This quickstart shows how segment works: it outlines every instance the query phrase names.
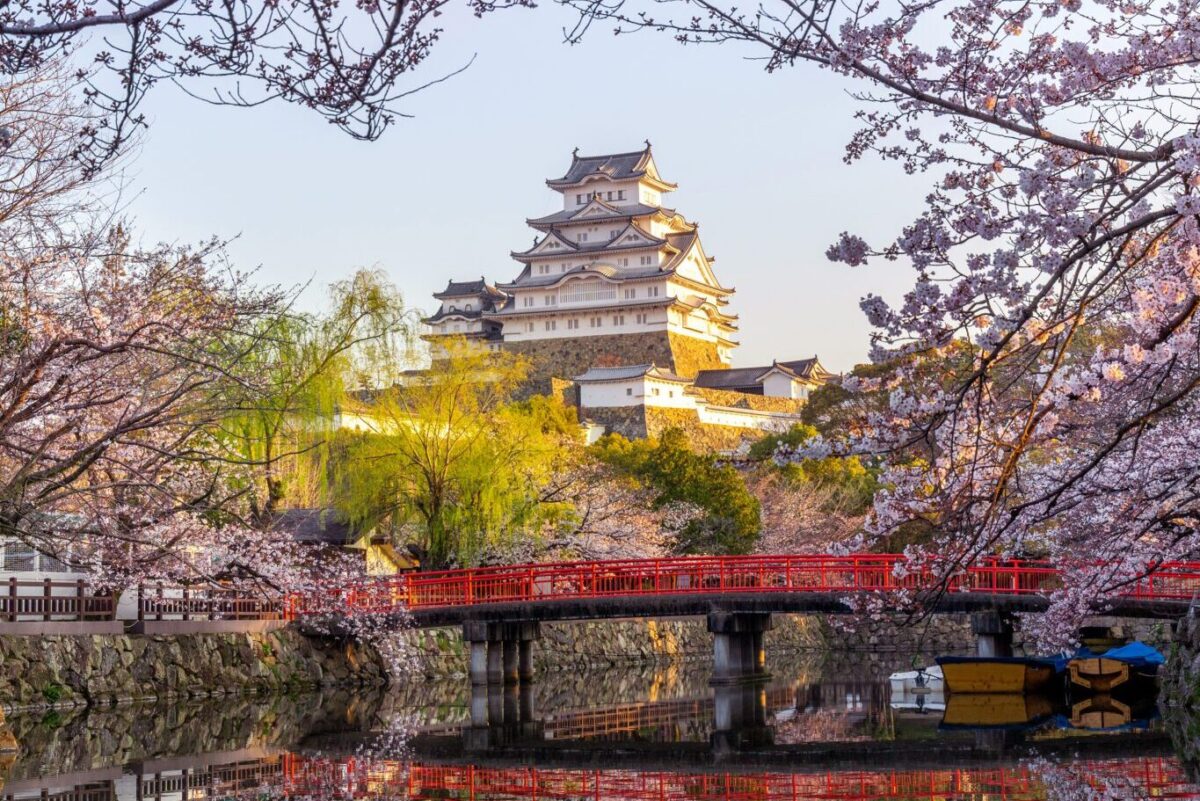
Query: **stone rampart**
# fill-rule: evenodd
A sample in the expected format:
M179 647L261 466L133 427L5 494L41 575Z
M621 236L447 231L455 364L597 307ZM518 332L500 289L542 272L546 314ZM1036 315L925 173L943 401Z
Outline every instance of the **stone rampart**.
M732 391L698 387L694 387L692 391L706 400L715 405L760 411L799 414L806 402L801 399L757 395Z
M274 693L327 686L378 686L388 683L384 660L368 646L306 638L289 629L260 634L195 634L168 636L114 635L0 636L0 705L9 709L62 706L105 705L136 700L195 697L244 692Z
M530 392L546 394L552 392L552 378L571 379L597 365L628 365L652 363L674 370L674 360L667 332L645 332L633 334L620 334L523 341L505 341L504 349L528 357L531 366L527 382Z
M763 432L756 429L720 425L701 422L697 410L656 407L647 407L645 415L647 436L658 437L670 428L677 428L684 431L692 448L700 452L735 450L744 443L756 441L763 436Z

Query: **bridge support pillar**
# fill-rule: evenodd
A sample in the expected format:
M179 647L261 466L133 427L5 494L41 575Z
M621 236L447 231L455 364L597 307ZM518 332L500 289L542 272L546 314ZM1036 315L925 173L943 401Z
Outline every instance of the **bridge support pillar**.
M503 683L514 685L519 682L518 661L518 641L506 638L503 642Z
M1013 621L1011 615L997 611L975 612L971 617L972 632L976 637L976 654L981 657L1011 657L1013 653Z
M522 681L529 681L533 678L532 642L540 637L540 625L534 621L468 621L463 624L463 638L468 643L470 652L469 677L473 685L498 684L517 684Z
M534 676L533 655L533 639L524 639L518 641L518 677L521 682L528 682L532 680Z
M771 627L771 616L765 613L731 612L710 612L707 619L709 632L714 635L714 662L712 683L719 684L738 682L766 676L765 663L764 635Z

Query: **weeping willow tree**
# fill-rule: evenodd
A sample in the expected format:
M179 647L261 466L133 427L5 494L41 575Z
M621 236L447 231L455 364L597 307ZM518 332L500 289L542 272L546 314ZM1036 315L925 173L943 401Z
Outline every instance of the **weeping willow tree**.
M527 361L510 353L493 353L463 342L448 346L448 358L436 360L430 369L393 387L371 394L360 411L361 430L343 434L338 451L345 464L339 469L338 504L358 530L377 529L411 540L424 551L423 568L475 565L486 548L533 536L543 527L573 514L570 504L545 500L542 490L577 450L578 426L573 412L557 401L543 397L515 403L513 393L527 376Z
M300 314L287 310L261 323L255 334L260 344L250 353L252 384L235 404L220 433L234 461L247 467L246 490L250 512L259 524L268 521L284 503L299 507L325 505L332 476L329 457L342 409L351 396L376 382L387 385L396 379L415 330L414 318L406 309L398 292L379 271L360 271L348 280L331 284L329 308L322 314Z

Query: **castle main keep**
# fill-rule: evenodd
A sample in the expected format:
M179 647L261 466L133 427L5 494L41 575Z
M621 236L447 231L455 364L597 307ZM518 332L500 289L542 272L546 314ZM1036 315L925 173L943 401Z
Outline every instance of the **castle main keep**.
M787 427L810 390L830 377L815 357L758 367L730 369L738 319L728 308L734 289L720 284L701 241L699 226L663 201L677 186L661 176L648 141L643 150L595 156L574 154L566 173L545 183L562 197L562 208L549 215L525 220L535 233L531 247L510 254L522 267L511 282L452 281L435 296L441 306L425 320L435 359L445 337L463 337L487 347L526 354L532 363L532 382L547 389L552 378L573 380L582 416L602 419L613 415L599 410L625 409L623 421L632 407L659 407L692 412L716 425L760 429ZM605 425L633 435L653 433L644 421L641 426Z

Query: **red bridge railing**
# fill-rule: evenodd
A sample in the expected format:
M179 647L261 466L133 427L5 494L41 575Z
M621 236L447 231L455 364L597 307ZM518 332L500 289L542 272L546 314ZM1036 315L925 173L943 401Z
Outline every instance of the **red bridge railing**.
M440 799L526 801L568 801L574 799L602 799L606 801L896 801L942 801L946 799L981 798L1028 801L1047 798L1048 774L1027 766L923 770L857 771L852 770L806 773L680 773L610 769L586 770L425 765L374 759L310 759L292 756L285 758L285 796L345 800L401 797L415 801ZM1175 760L1157 757L1090 761L1068 765L1064 777L1073 791L1085 786L1100 789L1113 784L1130 790L1129 797L1195 799L1200 793Z
M930 566L907 568L904 556L867 554L844 556L813 555L690 557L663 559L533 564L409 574L347 588L317 604L304 598L292 607L297 614L337 608L378 614L401 607L416 610L500 603L643 596L778 592L813 593L915 592L937 588L944 577ZM957 570L946 581L946 591L1008 595L1043 595L1061 586L1061 571L1049 562L993 559ZM1125 584L1122 596L1136 599L1187 601L1200 593L1200 562L1163 563L1145 576Z

